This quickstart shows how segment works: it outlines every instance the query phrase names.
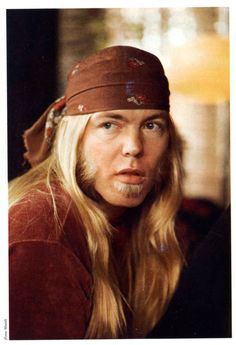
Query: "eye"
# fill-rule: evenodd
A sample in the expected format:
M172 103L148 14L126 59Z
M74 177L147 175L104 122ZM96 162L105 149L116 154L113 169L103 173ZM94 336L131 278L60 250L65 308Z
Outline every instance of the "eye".
M150 123L146 123L145 126L147 129L151 130L156 129L157 125L153 122L148 122Z
M113 120L107 119L102 120L104 121L99 121L96 125L97 130L101 133L106 134L114 134L118 132L118 131L121 127L120 123L112 119Z
M158 123L154 122L150 121L152 122L148 122L144 124L144 128L150 130L160 130L162 129L162 125Z
M102 128L109 129L112 127L112 123L108 122L104 123L102 126L104 127Z

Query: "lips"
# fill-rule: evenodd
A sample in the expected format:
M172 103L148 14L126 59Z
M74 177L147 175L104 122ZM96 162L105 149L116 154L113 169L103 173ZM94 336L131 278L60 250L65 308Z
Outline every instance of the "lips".
M138 169L126 168L128 169L123 169L119 171L116 175L118 177L119 181L124 183L131 184L141 184L143 183L145 179L145 175L144 171Z

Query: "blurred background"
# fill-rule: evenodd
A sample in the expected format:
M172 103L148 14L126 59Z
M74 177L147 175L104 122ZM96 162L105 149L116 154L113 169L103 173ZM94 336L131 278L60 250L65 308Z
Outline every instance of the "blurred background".
M8 74L8 143L9 160L8 171L10 180L28 169L24 164L22 156L24 151L21 136L24 130L30 126L53 100L63 94L67 74L70 66L83 56L110 45L118 44L135 46L157 55L162 62L170 83L171 95L171 113L185 141L184 163L186 175L184 184L185 202L185 210L203 207L203 217L212 208L217 211L227 206L230 201L230 131L229 94L229 9L225 7L172 8L130 8L114 9L110 8L86 9L33 9L7 10L7 52Z

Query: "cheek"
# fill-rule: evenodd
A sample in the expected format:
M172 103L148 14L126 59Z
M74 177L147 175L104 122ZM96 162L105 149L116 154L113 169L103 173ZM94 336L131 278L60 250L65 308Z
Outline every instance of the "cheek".
M85 138L82 149L85 159L95 163L96 159L94 159L99 157L99 151L98 146L95 140L90 140L92 139Z
M96 172L100 174L110 166L111 160L111 154L108 150L108 148L106 145L95 142L90 143L89 141L84 147L83 151L86 160L89 164Z
M167 152L168 146L168 137L164 138L163 139L163 140L159 142L152 143L152 145L150 145L148 150L149 154L149 159L150 165L154 167L154 169L156 168L165 156Z

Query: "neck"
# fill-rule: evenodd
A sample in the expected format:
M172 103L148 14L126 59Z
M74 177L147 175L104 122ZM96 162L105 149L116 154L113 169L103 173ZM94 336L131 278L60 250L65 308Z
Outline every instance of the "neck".
M124 214L127 209L126 207L118 206L113 205L107 202L92 188L92 189L86 191L85 194L89 197L94 201L95 201L98 207L106 214L107 218L111 224L116 225L123 223L124 219Z
M126 210L126 208L125 207L117 206L112 205L106 202L102 202L101 204L100 202L100 207L105 214L106 214L108 219L110 223L114 225L116 224L120 224L123 222L124 218L124 214Z

